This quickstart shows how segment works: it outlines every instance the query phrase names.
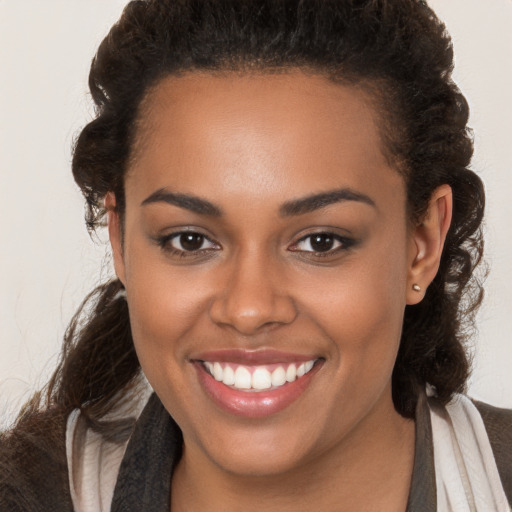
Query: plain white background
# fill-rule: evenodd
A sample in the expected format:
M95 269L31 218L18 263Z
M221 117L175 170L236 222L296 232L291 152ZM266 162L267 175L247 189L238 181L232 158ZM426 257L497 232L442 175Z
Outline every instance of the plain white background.
M108 246L103 242L92 243L83 222L83 201L70 173L71 146L81 127L93 116L87 90L87 75L90 61L100 41L120 14L127 0L0 0L0 374L0 425L6 425L15 411L33 390L45 382L55 365L66 325L86 293L111 274ZM488 204L486 217L487 259L491 271L486 284L487 298L478 318L479 332L473 343L476 353L469 394L496 405L512 407L512 303L510 299L512 276L512 231L510 227L512 216L512 145L510 123L512 111L512 36L512 0L431 0L430 4L446 24L453 38L456 57L455 80L469 100L472 111L470 125L474 129L476 150L473 166L486 183Z

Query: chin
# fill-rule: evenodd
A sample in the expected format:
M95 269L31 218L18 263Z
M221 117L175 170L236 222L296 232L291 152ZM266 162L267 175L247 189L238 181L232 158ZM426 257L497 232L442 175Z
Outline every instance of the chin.
M204 449L214 464L228 473L242 477L270 477L284 474L293 470L301 465L301 459L307 459L308 448L301 442L292 442L288 431L281 440L279 436L274 435L272 440L264 440L265 436L252 436L244 441L244 436L240 436L240 440L227 439L225 444L221 446L219 437L215 438L215 446L204 445Z

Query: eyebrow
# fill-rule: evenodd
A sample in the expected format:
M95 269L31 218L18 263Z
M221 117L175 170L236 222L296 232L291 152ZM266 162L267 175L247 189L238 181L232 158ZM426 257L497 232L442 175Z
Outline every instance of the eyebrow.
M187 194L175 193L169 191L165 189L159 189L146 198L140 205L143 206L161 202L180 207L202 215L217 217L223 216L222 210L207 200L199 197Z
M319 193L285 202L279 209L280 216L284 217L300 215L312 212L316 210L324 208L330 205L346 201L354 201L366 204L376 208L375 202L369 196L352 190L347 188L342 188L335 190ZM208 216L219 217L223 215L222 210L208 200L190 194L174 193L163 188L156 191L146 198L140 205L142 206L161 202L180 207L199 214Z
M352 190L348 188L342 188L340 189L324 192L289 201L283 204L280 209L280 215L283 217L306 214L333 204L348 201L354 201L366 204L376 208L376 204L369 196Z

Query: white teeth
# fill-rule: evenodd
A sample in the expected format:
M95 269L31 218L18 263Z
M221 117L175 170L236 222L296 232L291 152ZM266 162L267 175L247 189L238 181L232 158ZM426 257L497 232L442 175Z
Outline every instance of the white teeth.
M204 366L213 377L227 386L231 386L237 389L244 390L264 390L279 387L289 382L293 382L307 373L313 368L316 360L311 360L298 365L293 363L289 364L285 363L277 367L271 372L265 365L249 367L241 365L236 366L236 371L229 363L211 362L205 361Z
M271 375L269 371L263 368L257 368L252 375L252 389L269 389L272 385Z
M222 381L223 379L223 370L221 365L217 362L215 362L213 366L213 374L214 378L218 381Z
M287 382L292 382L296 380L297 373L296 368L297 367L293 364L292 364L290 365L289 365L286 371L286 378Z
M283 385L286 381L286 373L283 367L280 366L273 371L271 377L272 386L279 386Z
M231 366L227 365L224 369L223 382L226 385L230 386L235 384L235 374Z
M234 374L235 381L234 386L239 389L251 389L251 375L249 371L244 366L239 366Z

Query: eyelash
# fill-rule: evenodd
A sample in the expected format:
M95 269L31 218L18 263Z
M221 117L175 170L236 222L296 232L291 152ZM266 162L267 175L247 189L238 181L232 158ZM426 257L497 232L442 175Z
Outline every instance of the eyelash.
M215 242L205 235L196 231L180 231L156 239L158 246L166 252L173 256L181 258L190 258L204 256L220 249L220 245ZM356 240L351 239L328 231L319 231L302 236L297 242L290 246L288 250L299 253L306 257L324 258L333 256L352 247L356 244ZM212 247L189 250L173 247L172 242L185 235L200 237L202 246L205 242L209 243ZM319 237L326 237L331 239L333 244L338 245L325 251L321 251L298 249L299 245L309 240L309 246L313 249L311 243L314 236Z

